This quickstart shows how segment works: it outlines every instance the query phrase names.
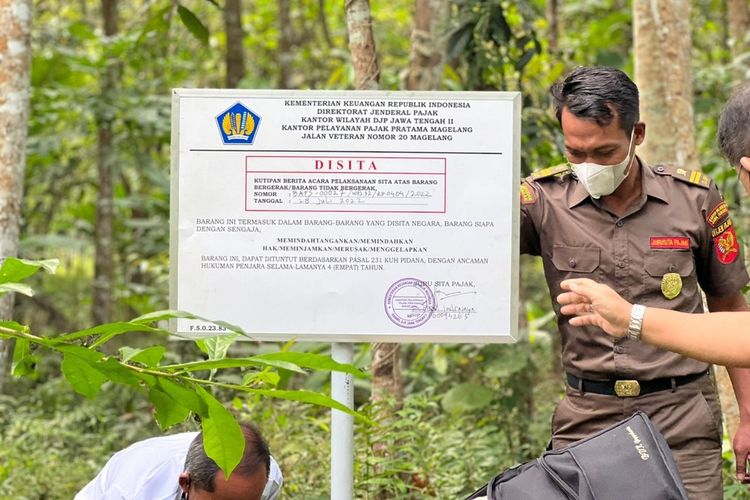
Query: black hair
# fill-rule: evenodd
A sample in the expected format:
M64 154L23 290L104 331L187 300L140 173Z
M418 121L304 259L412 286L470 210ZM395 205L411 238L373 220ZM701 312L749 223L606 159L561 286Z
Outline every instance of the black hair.
M635 123L639 122L639 92L637 86L625 73L618 69L607 67L578 67L560 79L549 89L554 100L555 112L557 118L560 123L563 109L567 108L574 116L594 120L598 125L603 126L609 125L613 119L618 118L618 126L629 135Z
M270 452L267 444L256 427L250 424L241 423L240 425L245 441L245 447L241 461L232 473L247 477L254 475L261 467L265 467L266 479L270 471ZM203 435L201 431L191 443L185 461L184 471L190 474L190 480L192 485L201 490L209 492L215 491L215 477L219 469L217 464L205 454L203 443Z
M723 109L720 115L717 136L718 147L722 155L735 167L740 165L740 159L744 156L750 156L750 83L746 83L737 87Z

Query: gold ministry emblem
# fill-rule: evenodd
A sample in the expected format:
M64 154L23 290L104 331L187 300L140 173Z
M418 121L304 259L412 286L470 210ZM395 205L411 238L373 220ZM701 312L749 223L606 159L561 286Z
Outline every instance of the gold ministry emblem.
M677 273L668 273L663 276L661 284L661 291L666 299L671 300L679 296L681 292L683 286L681 276Z

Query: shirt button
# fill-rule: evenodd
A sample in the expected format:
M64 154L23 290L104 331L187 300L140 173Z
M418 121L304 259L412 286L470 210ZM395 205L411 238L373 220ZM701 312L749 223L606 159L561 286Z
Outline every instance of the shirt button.
M616 264L617 267L620 268L624 268L625 266L625 262L621 261L618 261Z
M575 268L577 266L577 262L576 259L571 258L568 263L571 268Z
M668 268L668 272L673 273L676 271L676 266L673 264L669 264Z
M614 352L618 354L622 354L624 352L624 348L622 346L618 345L617 344L614 348Z
M616 222L616 226L618 227L622 227L624 226L624 222L621 220L620 220Z
M657 166L655 170L660 173L663 173L665 170L666 169L662 166Z

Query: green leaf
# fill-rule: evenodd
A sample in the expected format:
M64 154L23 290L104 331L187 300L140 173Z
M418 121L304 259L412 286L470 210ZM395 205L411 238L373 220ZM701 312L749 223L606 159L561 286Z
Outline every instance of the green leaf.
M237 334L229 334L225 335L217 336L205 339L205 345L209 359L210 360L218 360L226 358L226 355L229 348L236 340L239 335Z
M242 328L236 325L229 323L225 321L217 320L205 320L211 322L219 326L223 327L230 332L237 333L241 334L247 337L251 338ZM226 335L226 332L217 334L220 335Z
M198 339L200 340L195 340L195 343L199 350L205 354L208 355L208 347L207 347L205 339Z
M102 353L96 350L76 345L65 344L67 345L60 345L56 346L56 349L64 353L69 353L89 362L89 364L96 364L100 362L104 356Z
M13 354L11 371L13 376L20 377L34 373L37 357L32 355L31 354L29 340L20 338L16 340Z
M181 5L178 8L178 13L181 20L188 30L204 45L208 45L209 32L200 20L189 10Z
M280 376L277 372L267 371L264 371L257 372L249 372L243 377L242 384L246 386L254 382L265 383L269 384L275 387L277 386L280 380Z
M113 336L131 332L144 332L170 334L165 330L138 323L126 322L114 322L100 325L90 328L65 334L57 338L57 340L68 341L94 335L103 335L109 338Z
M30 297L34 295L34 291L30 286L20 283L2 283L0 286L0 292L10 293L13 292L22 294Z
M213 360L201 361L162 366L162 369L176 372L210 370L226 368L238 368L254 366L268 366L285 369L299 373L306 373L303 369L291 363L283 361L268 360L260 359L256 357L251 357L247 358L229 358L217 360Z
M220 360L226 358L229 347L235 342L239 334L234 333L232 334L212 337L205 340L205 345L209 359L210 360ZM212 369L209 376L209 380L213 379L217 369Z
M239 463L243 455L245 440L239 425L230 412L208 392L201 387L195 387L208 408L209 418L203 419L202 424L204 447L207 456L213 459L224 472L227 478Z
M446 375L448 368L448 361L445 349L437 344L433 346L433 361L435 370L441 375Z
M140 316L130 321L130 323L151 323L171 319L181 318L186 319L198 319L198 317L188 312L177 310L158 310Z
M357 378L368 378L368 375L352 365L339 363L334 360L329 356L311 353L306 353L287 351L289 352L281 352L271 353L254 356L250 359L273 361L284 361L298 366L317 370L336 371L347 373L352 375Z
M499 351L494 351L492 358L485 366L482 370L485 376L503 379L527 369L530 361L529 352L516 348L516 345L501 345Z
M442 402L443 408L447 411L455 413L473 411L486 407L492 400L494 395L493 391L482 385L470 383L465 383L457 386L448 391L442 398Z
M135 349L127 346L120 348L121 360L124 362L131 361L140 363L150 368L153 368L157 366L163 357L165 352L165 347L161 345L156 345L143 349Z
M160 388L171 398L195 413L202 417L208 417L208 409L204 401L192 387L188 388L165 377L159 377L157 383Z
M298 390L278 390L256 389L247 389L248 392L281 399L302 402L339 410L350 415L363 422L371 425L373 422L361 414L349 408L329 397L320 393Z
M96 39L96 35L87 23L78 21L80 22L75 22L70 25L69 30L70 34L74 37L83 40L92 40Z
M33 275L40 269L44 269L48 272L54 274L59 264L58 259L42 260L28 260L9 257L5 259L0 267L0 283L9 283L20 282Z
M88 361L71 352L65 352L63 358L61 368L66 379L71 385L75 391L84 396L91 399L95 398L99 391L102 384L108 379L101 372L91 366Z
M140 387L140 378L128 368L113 358L107 358L106 360L92 365L92 367L96 369L106 376L110 380L116 383L137 387Z
M228 323L224 321L216 320L211 320L185 311L175 310L161 310L145 314L130 321L131 323L146 324L171 319L195 319L205 321L225 328L228 332L217 332L211 337L205 338L212 338L218 336L224 336L230 333L237 333L248 336L239 326Z
M154 416L158 424L162 430L166 430L178 423L185 421L188 417L190 413L188 409L182 406L169 396L157 389L152 388L148 393L149 400L153 403L156 410Z

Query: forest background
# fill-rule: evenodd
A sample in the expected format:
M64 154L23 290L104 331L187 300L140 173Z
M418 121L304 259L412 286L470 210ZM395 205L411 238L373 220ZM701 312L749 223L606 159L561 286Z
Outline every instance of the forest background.
M33 275L27 282L37 293L0 302L1 315L41 337L53 338L103 323L110 327L69 337L89 351L100 347L105 355L140 369L224 359L212 368L232 368L231 359L256 359L233 370L200 370L216 397L262 428L285 475L284 498L329 498L329 414L327 407L300 403L302 394L329 394L328 343L301 343L291 346L252 342L195 344L142 333L129 319L168 307L169 173L171 90L176 87L228 87L260 89L517 90L523 94L522 174L562 162L561 136L549 106L548 87L565 72L579 65L613 65L634 76L642 93L642 117L648 124L647 143L638 151L647 162L677 162L712 175L732 205L740 237L748 235L748 209L741 204L735 173L718 155L715 140L717 115L734 85L750 78L750 5L747 0L392 0L388 2L303 0L0 0L0 187L0 255L59 260L56 274ZM548 441L551 414L564 389L554 319L539 260L521 259L522 340L514 345L358 345L354 364L372 377L355 379L355 406L375 423L359 419L356 428L355 498L460 498L504 468L538 455ZM72 354L20 340L4 340L0 360L0 499L70 499L98 470L111 453L136 440L163 432L197 428L188 409L168 406L155 390L139 390L149 379L131 385L107 371L98 388L82 387L71 374ZM749 498L733 478L734 458L725 432L725 498ZM279 349L299 354L288 362L268 362ZM736 426L736 413L723 397L727 427ZM723 396L732 392L720 369L716 376ZM261 392L233 391L242 385ZM0 290L30 291L14 285Z

